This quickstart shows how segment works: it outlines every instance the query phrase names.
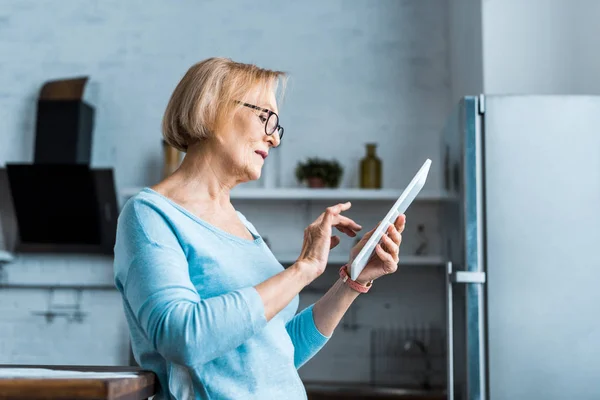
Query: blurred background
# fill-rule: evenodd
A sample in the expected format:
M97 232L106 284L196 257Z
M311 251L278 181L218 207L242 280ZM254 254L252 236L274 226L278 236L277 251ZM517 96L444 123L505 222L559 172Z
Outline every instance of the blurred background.
M468 197L469 164L467 135L448 143L453 133L469 135L468 124L480 127L485 101L478 95L517 95L520 100L538 96L559 101L559 95L600 95L600 53L595 51L600 33L600 2L593 0L447 0L249 1L65 0L57 1L0 0L0 121L0 194L2 230L0 260L0 364L133 365L120 295L113 286L112 251L116 218L125 201L144 187L156 183L178 165L182 155L162 144L161 118L173 89L192 64L216 55L290 73L286 95L279 108L286 139L266 162L262 179L239 186L232 195L234 205L252 221L283 265L294 263L302 245L303 229L328 206L348 199L354 204L347 214L368 229L379 221L426 159L433 160L426 186L409 210L401 252L400 273L378 280L372 291L356 301L325 348L299 371L305 382L350 382L376 386L445 388L448 381L448 329L463 330L456 335L469 336L464 320L448 328L448 280L448 260L469 269L464 253L469 245L467 209L481 210L477 197ZM331 255L328 271L301 293L301 309L319 299L336 279L338 267L346 262L354 240L346 237ZM569 126L553 147L526 142L497 160L524 159L541 148L559 163L568 153ZM592 187L581 215L591 215L593 200L600 200L593 153L575 155L589 161L586 177L575 181ZM536 121L559 114L563 105L574 112L582 108L568 100L545 107ZM539 168L530 178L540 181L561 175L554 169ZM457 376L464 390L486 390L466 383L469 370ZM575 126L582 116L572 115L573 129L596 132L597 125ZM515 142L532 128L517 121L502 128L523 127ZM576 238L584 249L591 237L584 228ZM508 174L496 193L511 195ZM555 181L536 193L550 193L561 186ZM518 173L522 165L514 163L506 171ZM582 152L595 146L592 134ZM470 272L486 272L483 263ZM588 264L600 266L597 255ZM483 346L475 354L490 354ZM468 302L468 294L455 301ZM451 254L453 245L463 249ZM449 233L448 223L458 230ZM473 185L478 194L483 185Z

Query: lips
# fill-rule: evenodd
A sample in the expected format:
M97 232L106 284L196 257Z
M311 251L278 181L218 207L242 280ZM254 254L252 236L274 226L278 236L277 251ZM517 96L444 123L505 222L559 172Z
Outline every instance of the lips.
M258 150L254 152L256 153L262 157L263 159L263 160L267 158L268 154L267 152L261 150Z

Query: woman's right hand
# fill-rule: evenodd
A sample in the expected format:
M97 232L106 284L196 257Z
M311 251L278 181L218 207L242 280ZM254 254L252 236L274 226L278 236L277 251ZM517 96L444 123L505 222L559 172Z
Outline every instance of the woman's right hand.
M348 217L341 215L341 212L348 210L351 206L350 202L345 202L329 207L312 223L304 230L304 241L300 256L296 262L307 272L309 281L312 281L323 273L326 267L328 259L329 251L340 243L340 238L337 236L332 236L332 227L336 227L339 231L344 233L351 237L356 236L356 232L363 228Z

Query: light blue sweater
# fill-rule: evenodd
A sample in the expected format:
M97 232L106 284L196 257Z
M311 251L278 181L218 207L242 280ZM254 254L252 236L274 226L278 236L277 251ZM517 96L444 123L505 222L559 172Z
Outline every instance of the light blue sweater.
M116 286L122 295L124 309L129 327L135 359L142 368L152 370L157 374L161 388L155 399L306 399L306 392L296 370L320 350L329 338L320 333L314 323L311 305L295 316L298 306L298 296L267 323L262 301L254 286L284 270L252 225L239 211L239 216L255 239L248 240L230 234L204 221L155 191L146 188L126 203L119 217L115 250L114 272Z

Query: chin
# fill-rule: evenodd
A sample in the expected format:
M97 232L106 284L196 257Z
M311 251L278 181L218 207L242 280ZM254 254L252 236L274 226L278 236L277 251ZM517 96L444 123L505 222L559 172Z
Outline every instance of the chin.
M262 169L261 168L255 169L257 168L253 168L248 170L247 171L246 177L248 181L255 181L259 179L261 177L262 173Z

